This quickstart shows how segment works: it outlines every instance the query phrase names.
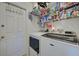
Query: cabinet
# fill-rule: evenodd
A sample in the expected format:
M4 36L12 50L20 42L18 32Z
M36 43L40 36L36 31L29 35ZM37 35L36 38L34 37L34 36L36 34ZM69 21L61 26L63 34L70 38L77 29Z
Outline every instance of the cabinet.
M26 26L25 13L26 11L15 6L5 3L0 3L0 55L6 55L4 56L9 55L9 56L12 55L23 55L27 52L25 52L26 50Z
M41 50L40 55L43 56L78 56L79 54L79 46L73 44L67 43L60 41L58 41L54 39L41 39L40 42L40 52Z

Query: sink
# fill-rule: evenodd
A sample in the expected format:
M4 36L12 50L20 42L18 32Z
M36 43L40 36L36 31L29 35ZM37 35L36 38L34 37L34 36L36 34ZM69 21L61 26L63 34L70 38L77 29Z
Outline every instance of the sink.
M50 36L57 36L68 37L76 37L76 35L70 34L65 34L53 33L47 33L42 35L43 36L47 36L45 35Z
M55 39L64 40L68 41L77 42L77 39L73 39L77 36L73 34L66 34L54 33L47 33L42 35L44 37Z

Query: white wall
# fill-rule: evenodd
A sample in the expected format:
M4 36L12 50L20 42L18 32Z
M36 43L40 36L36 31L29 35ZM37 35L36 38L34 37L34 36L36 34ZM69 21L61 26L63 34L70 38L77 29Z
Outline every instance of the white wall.
M79 37L79 16L78 18L74 18L63 20L55 22L54 21L54 25L56 26L56 28L62 29L66 31L72 31L76 32Z

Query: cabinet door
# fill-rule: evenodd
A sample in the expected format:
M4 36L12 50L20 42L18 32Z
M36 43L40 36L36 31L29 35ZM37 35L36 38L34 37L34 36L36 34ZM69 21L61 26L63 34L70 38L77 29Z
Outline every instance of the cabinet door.
M79 46L69 43L64 42L66 43L59 41L58 41L51 39L49 39L45 40L47 39L42 39L41 42L40 49L41 53L40 51L41 55L43 55L47 56L45 55L50 56L75 56L79 55Z
M7 49L6 44L6 37L5 39L6 35L5 37L5 30L4 32L6 23L5 19L6 15L5 17L5 7L6 5L5 4L0 2L0 56L6 56L6 47Z
M46 39L41 39L41 45L40 45L40 50L41 52L40 53L41 53L41 55L45 55L45 56L55 56L55 55L61 55L63 51L61 52L61 49L60 49L58 44L57 45L55 41L48 39L47 41ZM61 53L61 54L60 53Z

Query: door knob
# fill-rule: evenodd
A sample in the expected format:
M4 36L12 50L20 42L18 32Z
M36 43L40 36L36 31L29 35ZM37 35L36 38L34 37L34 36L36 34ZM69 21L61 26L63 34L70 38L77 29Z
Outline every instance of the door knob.
M1 25L1 27L4 27L6 25Z
M1 39L4 39L4 36L1 36Z

